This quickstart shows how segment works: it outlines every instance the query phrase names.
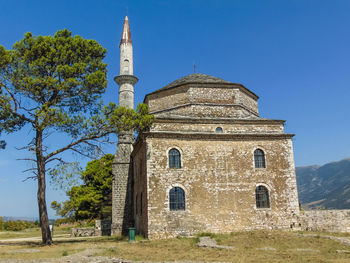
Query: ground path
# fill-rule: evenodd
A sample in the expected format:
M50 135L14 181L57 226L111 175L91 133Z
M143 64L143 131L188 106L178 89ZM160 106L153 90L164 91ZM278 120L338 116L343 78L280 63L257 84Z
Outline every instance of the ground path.
M101 256L95 256L100 252L107 248L100 249L96 248L88 248L83 251L70 255L59 258L27 260L20 259L16 260L12 259L0 259L0 263L47 263L117 263L141 263L124 259L112 258ZM200 237L200 241L197 245L199 247L211 249L226 249L235 250L235 247L218 245L215 240L207 236L205 237ZM327 238L341 243L350 247L350 239L346 237L333 236L329 235L303 234L298 233L297 235L308 237ZM31 238L16 238L0 240L0 245L25 243L36 242L40 242L41 238L39 237L33 237ZM66 235L55 236L54 241L65 241L81 239L93 238L95 237L76 237L72 238ZM321 251L304 248L296 249L295 250L301 253L317 253ZM37 253L39 249L32 249L19 249L13 252L24 253ZM203 261L174 261L180 263L203 263ZM256 248L259 250L276 250L275 248L269 247L262 248ZM350 253L350 250L340 250L336 253ZM144 262L155 263L151 261L142 261ZM164 263L171 263L169 262L161 262Z
M19 243L32 242L36 242L40 243L42 239L41 237L30 237L26 238L18 238L4 239L0 239L0 245L3 243ZM83 239L96 238L96 236L80 237L70 237L70 234L65 234L61 235L58 235L53 238L53 241L63 241L76 240Z

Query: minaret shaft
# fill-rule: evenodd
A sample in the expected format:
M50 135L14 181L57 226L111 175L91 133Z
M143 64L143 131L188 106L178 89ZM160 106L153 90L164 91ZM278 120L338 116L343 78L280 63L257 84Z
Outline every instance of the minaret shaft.
M133 52L132 43L127 42L125 43L121 43L120 46L120 75L133 75Z

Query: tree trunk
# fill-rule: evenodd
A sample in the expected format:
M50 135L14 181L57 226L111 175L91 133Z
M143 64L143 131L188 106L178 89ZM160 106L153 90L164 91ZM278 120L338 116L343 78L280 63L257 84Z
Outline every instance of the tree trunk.
M52 245L52 239L51 232L49 226L49 221L47 212L46 199L46 192L45 169L45 160L43 156L42 145L42 132L37 130L36 135L36 153L37 169L38 187L37 196L39 212L40 223L42 235L42 243L45 245Z

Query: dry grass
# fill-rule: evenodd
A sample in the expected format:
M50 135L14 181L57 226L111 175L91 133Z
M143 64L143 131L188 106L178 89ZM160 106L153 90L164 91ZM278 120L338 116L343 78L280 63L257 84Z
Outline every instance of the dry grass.
M40 228L31 228L21 231L0 231L0 240L16 238L24 238L37 237L41 237L41 232ZM66 228L55 227L54 232L54 237L56 236L65 235L70 233L70 229Z
M254 231L250 232L242 232L225 235L212 235L213 238L217 240L218 244L227 245L236 247L236 250L212 249L198 248L196 244L200 238L179 238L164 240L148 241L140 241L133 243L129 243L124 239L116 237L107 237L92 239L55 242L55 245L48 247L32 243L24 245L22 244L0 245L0 258L12 259L51 258L61 258L66 255L71 255L81 251L94 250L99 251L99 255L118 258L141 261L176 261L174 260L207 261L246 262L337 262L341 263L350 262L350 254L342 253L337 253L336 250L350 250L350 248L338 242L327 239L315 237L299 237L296 232L272 231ZM274 248L277 250L258 250L258 248ZM308 249L308 251L299 251L296 249Z
M75 243L77 244L64 243L66 244L57 244L50 246L43 246L36 243L34 243L27 245L8 245L4 246L0 244L0 259L24 259L28 260L32 259L53 258L61 258L66 254L71 255L84 250L90 246Z
M41 233L39 228L35 228L31 229L27 229L23 231L0 231L0 240L14 238L21 238L34 237L38 237L42 234Z
M140 261L150 260L157 261L162 261L166 260L170 261L181 260L206 261L250 262L345 262L350 262L350 254L344 254L336 253L336 250L350 250L350 248L335 241L314 237L301 237L296 235L296 233L280 231L254 231L250 232L242 232L229 235L212 235L219 244L237 247L236 250L212 249L198 248L196 244L199 238L186 239L188 238L182 238L131 244L125 243L120 243L116 245L114 249L107 249L102 253L111 257L124 258ZM275 251L271 250L257 250L265 247L277 249ZM297 249L308 249L308 251L297 251Z

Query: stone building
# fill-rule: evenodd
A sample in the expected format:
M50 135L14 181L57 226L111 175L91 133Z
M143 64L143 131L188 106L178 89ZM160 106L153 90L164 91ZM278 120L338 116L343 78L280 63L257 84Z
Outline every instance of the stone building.
M226 81L219 78L203 74L191 74L175 81L166 86L146 95L144 101L156 119L149 131L140 134L132 145L132 134L121 135L116 156L114 181L112 234L120 233L123 226L135 226L138 233L152 239L189 235L201 232L228 232L255 229L277 229L290 228L299 214L299 209L292 143L293 135L284 133L284 121L261 118L258 111L258 96L242 85ZM116 78L118 84L128 83L128 92L136 81L130 72L123 76L121 71L121 75ZM121 45L126 42L132 46L129 29L124 29L123 36L129 36L130 43L122 39ZM122 101L133 96L122 97L122 85L119 92L120 105L127 105ZM121 69L126 63L121 60Z

